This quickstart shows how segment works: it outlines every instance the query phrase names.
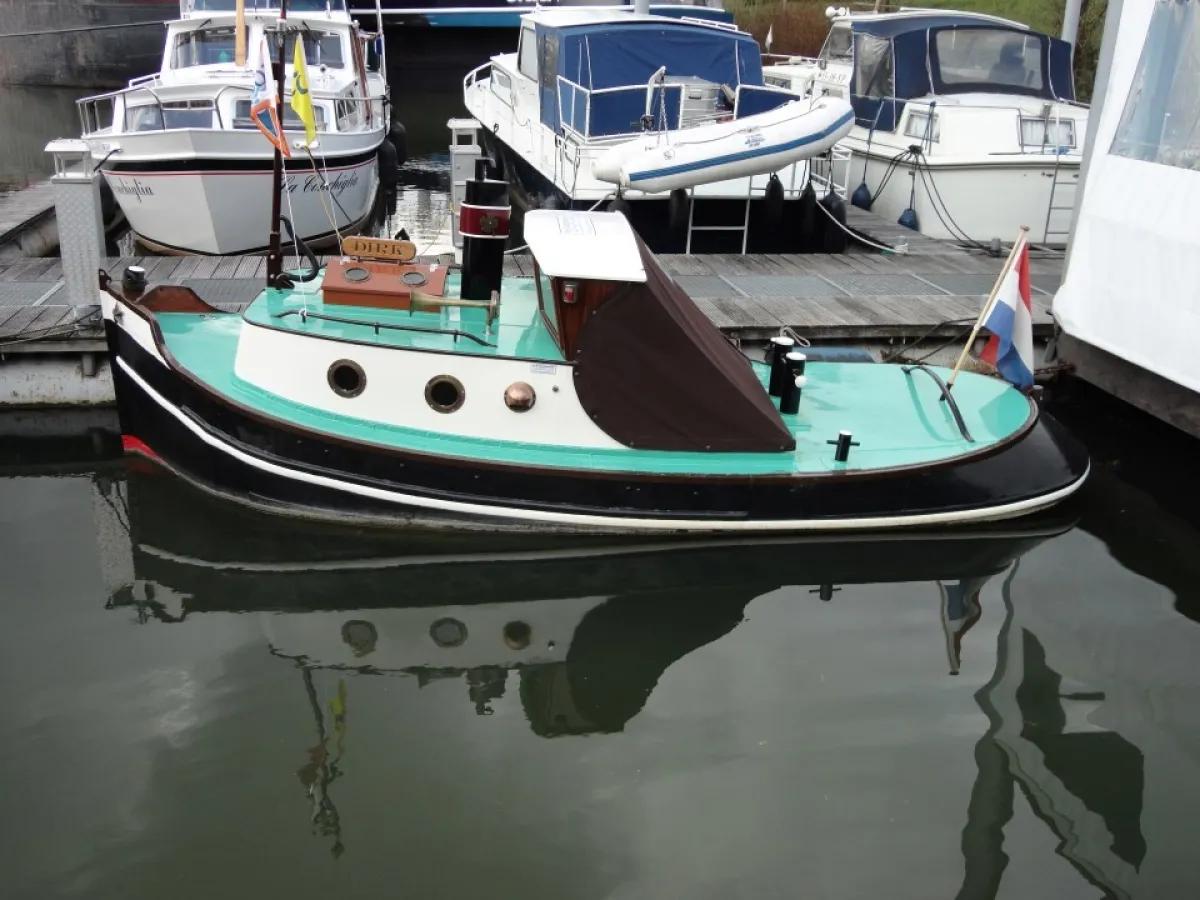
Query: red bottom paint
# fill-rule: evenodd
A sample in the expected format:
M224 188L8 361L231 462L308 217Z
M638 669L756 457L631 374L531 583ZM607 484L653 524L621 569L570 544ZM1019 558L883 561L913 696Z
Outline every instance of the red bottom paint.
M141 440L133 436L122 434L122 443L123 449L126 454L135 453L149 458L154 460L158 460L158 456Z

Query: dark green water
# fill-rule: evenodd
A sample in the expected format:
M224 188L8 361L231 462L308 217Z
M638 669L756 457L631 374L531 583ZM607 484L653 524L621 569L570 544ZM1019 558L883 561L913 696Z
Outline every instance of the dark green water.
M1194 825L1200 794L1200 534L1186 517L1190 444L1086 408L1075 417L1093 445L1098 471L1082 501L1060 518L1003 526L985 537L957 531L916 541L799 541L691 548L461 545L415 536L341 535L251 517L193 494L171 479L109 463L60 464L90 445L8 440L0 486L0 811L0 865L6 898L610 898L1186 898L1200 896Z

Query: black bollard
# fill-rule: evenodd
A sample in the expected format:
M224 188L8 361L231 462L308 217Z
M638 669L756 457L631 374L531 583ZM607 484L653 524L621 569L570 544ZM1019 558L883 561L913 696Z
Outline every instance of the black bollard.
M501 290L505 246L509 233L510 207L507 182L490 178L489 159L476 159L475 177L466 181L464 201L460 210L459 229L463 239L463 251L460 295L462 299L488 301L493 293Z
M847 462L851 446L858 446L859 442L852 440L852 432L842 430L839 434L837 440L830 440L825 443L835 445L835 462Z
M789 352L785 358L785 373L783 387L783 392L780 403L780 412L784 414L794 414L798 412L802 390L805 380L806 355L799 352Z
M770 339L769 352L770 371L769 384L769 395L776 397L782 396L786 371L785 356L791 351L796 342L791 338L784 336L777 336Z

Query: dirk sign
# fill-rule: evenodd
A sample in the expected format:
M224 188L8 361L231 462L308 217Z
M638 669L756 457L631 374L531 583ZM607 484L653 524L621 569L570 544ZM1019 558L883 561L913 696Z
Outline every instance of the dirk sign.
M346 238L343 243L343 251L344 255L376 259L408 261L414 258L416 254L415 245L407 241L373 238L361 236L352 236Z

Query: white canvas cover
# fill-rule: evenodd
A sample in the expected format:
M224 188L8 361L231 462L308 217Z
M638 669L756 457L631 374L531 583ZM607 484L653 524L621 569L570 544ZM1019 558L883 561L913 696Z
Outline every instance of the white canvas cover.
M1107 89L1094 140L1065 280L1053 303L1054 314L1068 334L1195 391L1200 391L1200 0L1126 0L1122 9Z

